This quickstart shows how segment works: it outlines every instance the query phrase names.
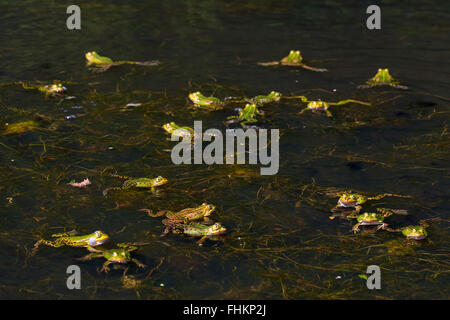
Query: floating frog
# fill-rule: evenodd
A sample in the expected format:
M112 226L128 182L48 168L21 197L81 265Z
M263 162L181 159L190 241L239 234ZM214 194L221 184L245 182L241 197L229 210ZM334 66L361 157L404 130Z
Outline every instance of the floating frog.
M391 209L377 209L378 213L365 213L357 216L356 218L358 222L351 230L355 233L359 231L359 226L378 226L377 230L381 229L386 230L392 232L398 232L398 230L388 228L388 224L384 223L384 218L388 217L397 212L397 210Z
M288 56L284 57L282 60L278 61L266 62L258 63L259 65L266 66L282 65L289 66L296 66L301 67L308 70L319 72L323 72L328 71L327 69L323 68L316 68L308 66L307 65L303 63L303 59L301 54L300 51L296 50L291 50Z
M227 232L227 229L218 222L211 225L202 224L198 223L183 223L175 222L178 220L164 219L163 223L166 227L166 228L161 236L165 236L171 231L175 234L183 234L194 237L201 237L201 239L197 241L197 244L201 246L206 239L211 238L212 240L216 239L215 237L223 234Z
M408 226L401 229L402 234L408 239L417 240L421 240L426 238L427 237L427 233L424 227L420 225L417 225L413 226Z
M353 226L352 231L355 233L359 231L359 227L360 225L367 226L378 226L377 230L381 229L385 229L387 226L387 224L383 222L385 217L383 215L376 213L367 213L366 211L366 213L359 215L357 218L358 223Z
M168 218L162 221L164 225L166 221L167 222L180 223L184 222L184 223L195 220L204 219L205 221L209 220L206 218L211 215L215 210L216 207L214 205L206 203L202 203L201 205L195 208L186 208L177 212L166 210L161 211L155 214L153 214L151 210L147 209L141 209L140 211L148 212L146 213L152 217L158 217L164 215Z
M328 110L330 106L341 105L347 104L350 103L355 103L370 106L370 103L360 101L351 99L342 100L337 102L327 102L319 100L312 101L307 99L305 96L299 96L294 98L300 98L303 102L308 103L306 108L305 108L298 113L301 114L308 110L312 110L314 112L321 111L325 111L325 112L328 117L332 117L332 113ZM293 98L295 97L291 97L289 98Z
M268 95L264 96L265 95L258 95L251 99L249 102L253 103L259 106L261 106L268 103L281 101L280 100L281 98L281 93L275 91L271 91Z
M36 89L42 92L47 96L63 95L62 94L68 89L60 83L55 83L47 85L30 85L23 82L22 83L22 87L25 89Z
M163 129L167 132L171 134L175 134L177 136L182 138L186 137L190 137L192 140L194 137L194 131L192 128L185 126L180 126L175 123L176 122L171 122L163 125Z
M189 99L193 102L194 106L210 110L218 110L223 108L224 104L221 100L215 97L207 97L197 91L198 92L190 93L189 95Z
M231 116L226 119L234 119L230 121L227 121L227 123L239 122L244 126L248 124L249 123L254 123L259 121L255 118L257 114L258 115L262 115L265 113L263 112L258 110L256 104L251 103L253 104L246 104L244 108L239 110L239 115L237 116Z
M77 260L83 261L90 260L96 258L105 258L107 261L103 265L101 272L108 273L109 269L108 265L114 263L122 264L126 264L130 261L134 263L140 268L147 267L136 259L131 258L131 252L137 250L138 248L137 246L127 245L122 245L117 245L120 247L113 249L105 250L101 250L90 248L91 253Z
M357 87L361 89L369 88L377 86L390 86L395 88L404 89L408 89L408 87L403 85L402 85L391 76L388 69L382 69L380 68L374 77L368 80L365 85L361 85Z
M93 66L93 70L99 72L107 71L110 67L125 64L131 64L145 66L153 66L161 64L158 60L140 62L132 61L114 61L108 57L100 56L97 52L93 51L91 52L87 52L85 55L87 62L87 66Z
M96 231L90 234L77 236L75 231L64 233L54 234L51 236L58 239L51 241L42 239L37 241L34 246L33 253L35 253L40 245L44 245L54 247L68 246L75 247L83 247L90 248L101 245L109 241L109 236L101 231Z
M341 193L333 194L340 197L339 198L337 205L330 211L334 213L341 211L346 211L350 210L354 214L358 214L362 208L362 204L363 204L370 200L379 200L386 197L395 197L410 198L410 196L406 196L395 194L386 193L378 195L371 197L365 196L361 194L348 192ZM407 210L388 209L384 209L387 210L394 211L399 214L407 214Z
M109 191L114 190L124 190L132 188L150 188L154 192L156 187L166 184L168 181L167 179L161 176L154 178L134 178L126 176L111 175L118 178L127 179L121 187L112 187L108 188L103 191L103 195L106 196Z

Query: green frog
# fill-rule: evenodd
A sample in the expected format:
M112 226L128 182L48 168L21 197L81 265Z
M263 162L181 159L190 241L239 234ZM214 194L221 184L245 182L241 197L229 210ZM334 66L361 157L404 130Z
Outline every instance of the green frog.
M161 176L154 178L134 178L126 176L111 175L118 178L127 179L121 187L112 187L108 188L103 191L103 195L106 196L109 191L114 190L124 190L132 188L150 188L154 192L157 187L168 183L167 179Z
M132 61L114 61L107 57L99 55L96 51L86 52L85 56L88 66L92 66L94 71L101 72L108 70L110 67L125 64L131 64L145 66L153 66L161 64L158 60L140 62Z
M54 247L68 246L75 247L83 247L90 248L101 245L109 241L109 236L101 231L96 231L93 233L85 235L75 235L78 234L74 231L69 232L54 234L51 236L57 239L52 241L42 239L37 241L34 246L33 253L35 253L40 245L44 245Z
M211 96L209 97L204 96L202 93L197 91L198 92L190 93L189 95L189 99L193 102L194 106L210 110L219 110L223 108L224 104L220 99Z
M223 226L217 222L211 225L202 224L193 222L187 223L180 223L175 220L168 219L164 219L163 223L166 227L166 228L161 236L165 236L171 231L175 234L183 234L194 237L200 237L202 238L196 242L200 246L209 238L213 240L218 238L217 236L225 234L228 230Z
M170 134L174 134L179 137L183 138L186 137L190 137L192 140L194 137L194 131L192 128L185 126L180 126L175 123L175 122L171 122L163 125L163 129Z
M373 200L379 200L386 197L393 197L410 198L410 196L406 196L397 194L386 193L370 197L361 194L349 192L345 192L341 193L334 194L339 197L337 205L330 211L334 213L341 211L350 211L354 214L358 214L362 208L362 205L368 201ZM407 214L407 210L389 209L384 209L380 208L379 210L390 210L391 212L395 212L399 214Z
M287 66L296 66L301 67L308 70L319 72L323 72L328 71L327 69L323 68L317 68L309 66L303 63L303 58L299 50L292 50L288 53L290 54L279 61L266 62L258 63L259 65L266 66L282 65Z
M353 226L352 231L355 233L359 231L359 226L363 225L364 226L378 226L377 230L381 229L385 229L387 226L387 224L383 222L385 217L383 215L376 213L367 213L366 211L366 213L359 215L357 218L358 223Z
M39 84L30 84L25 82L19 81L21 82L12 82L5 84L8 85L17 84L22 86L24 89L37 90L44 93L46 97L60 96L63 95L67 88L60 82L55 81L53 84L45 84L47 85Z
M191 221L203 219L207 222L209 216L214 212L216 208L213 204L203 203L199 206L194 208L186 208L177 212L166 210L161 211L155 214L153 214L151 210L147 209L141 209L140 211L148 212L146 213L152 217L157 217L165 215L168 219L163 220L163 224L171 222L176 223L186 223Z
M390 216L395 213L398 213L398 211L393 209L377 209L377 213L364 213L360 215L356 216L358 223L351 229L355 233L359 231L359 226L378 226L376 230L380 230L380 229L392 232L399 232L399 230L389 228L387 223L384 222L384 219Z
M240 124L244 126L250 123L254 123L259 121L255 118L257 114L258 115L263 115L264 113L263 111L259 111L256 104L250 104L250 103L245 105L244 109L240 109L239 111L239 115L237 116L230 116L226 119L234 119L230 121L227 121L227 123L240 122Z
M103 265L101 271L106 273L110 270L108 266L113 263L120 264L126 264L132 262L136 264L140 269L141 268L147 267L136 259L131 257L131 252L136 250L139 248L136 246L128 245L124 245L119 245L118 244L119 248L110 249L106 250L101 250L93 248L89 248L92 253L89 254L77 260L84 261L90 260L96 258L105 258L107 261Z
M426 230L423 226L419 225L415 225L411 226L408 226L401 229L402 234L408 239L417 240L421 240L426 238L427 234Z
M263 106L262 105L274 102L279 102L281 98L281 93L275 91L271 91L268 95L258 95L251 99L249 102L255 104L259 106Z
M383 69L380 68L374 77L370 79L366 82L366 84L358 86L358 88L362 89L369 88L377 86L390 86L395 88L404 89L408 89L408 87L403 85L402 85L391 76L388 69L387 68Z
M328 110L330 106L342 105L350 103L355 103L363 105L370 106L370 103L360 101L352 99L340 100L342 101L334 102L327 102L319 100L309 100L304 96L299 96L297 97L289 97L292 98L300 98L303 102L308 103L306 108L305 108L298 113L302 114L306 111L310 110L314 112L323 111L325 112L328 117L332 117L332 113Z

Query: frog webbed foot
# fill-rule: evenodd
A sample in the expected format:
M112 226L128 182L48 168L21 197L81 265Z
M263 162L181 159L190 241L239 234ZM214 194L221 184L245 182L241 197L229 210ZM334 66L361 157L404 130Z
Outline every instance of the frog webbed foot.
M361 223L358 223L354 225L351 231L353 231L355 234L361 230L359 228L360 224Z
M111 263L108 261L106 261L103 265L100 271L101 272L103 272L108 273L110 270L111 269L107 266Z
M203 243L207 240L208 236L204 235L206 236L204 236L199 240L195 243L198 244L196 245L203 246Z
M147 266L136 259L132 259L132 263L133 262L140 268L144 268Z

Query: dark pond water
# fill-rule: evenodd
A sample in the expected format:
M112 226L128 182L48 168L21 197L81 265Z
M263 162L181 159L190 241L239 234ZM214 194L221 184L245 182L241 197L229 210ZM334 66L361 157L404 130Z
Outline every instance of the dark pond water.
M209 299L449 299L449 139L448 126L449 114L450 4L444 1L379 1L382 12L382 30L370 31L365 26L369 1L175 1L77 1L82 13L81 31L66 29L66 8L72 1L4 1L0 1L0 81L5 84L14 81L40 82L65 81L72 99L48 98L36 90L25 90L19 85L5 85L0 88L2 134L0 138L0 298ZM169 153L174 144L160 126L170 121L193 127L193 120L202 120L204 128L225 129L225 118L235 113L236 103L214 112L189 109L188 93L198 91L221 98L229 96L252 97L273 90L281 92L284 96L302 95L333 102L351 98L373 103L371 107L353 104L330 108L334 117L308 112L297 114L305 105L297 99L266 105L263 127L280 129L280 170L275 176L260 176L259 165L173 165ZM338 199L324 196L331 188L350 189L369 194L392 193L408 195L412 198L388 197L365 206L369 212L381 207L408 209L409 215L388 217L389 226L397 229L429 218L428 239L414 243L387 231L351 233L354 220L328 218ZM112 268L109 274L99 273L103 260L76 261L87 253L84 249L40 247L36 255L29 255L36 240L74 229L84 234L100 229L106 232L117 242L148 242L135 255L148 267L140 270L132 264L127 271ZM210 202L218 207L212 218L229 228L225 242L207 241L202 248L195 244L195 239L173 235L161 238L162 222L136 210L142 208L179 210ZM157 193L133 190L102 195L104 188L121 185L122 180L110 176L114 173L136 177L164 175L170 182ZM93 50L117 60L160 60L162 65L151 67L126 65L113 67L102 73L93 73L86 67L84 53ZM329 72L319 73L296 68L259 66L256 62L278 60L292 49L299 49L308 64L327 68ZM407 91L386 87L362 90L355 88L374 75L378 68L389 68L394 77L411 88ZM19 134L3 134L7 124L33 120L37 113L49 120L36 129ZM382 290L368 290L362 277L368 265L380 266ZM73 263L81 266L82 290L66 289L66 268ZM67 182L89 178L93 184L83 190L67 186ZM123 280L138 281L132 287ZM134 107L124 107L130 103L141 103Z

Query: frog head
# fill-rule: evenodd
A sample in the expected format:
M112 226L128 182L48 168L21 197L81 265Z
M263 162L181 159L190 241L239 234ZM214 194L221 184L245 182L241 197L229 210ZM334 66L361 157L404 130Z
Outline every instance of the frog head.
M215 206L211 204L204 203L201 205L202 213L203 211L203 216L205 216L205 217L210 215L214 212L216 207Z
M296 64L301 64L303 59L299 50L291 50L288 56L282 59L281 61L282 65L283 63Z
M169 133L171 133L177 129L181 128L174 122L169 122L171 123L167 123L162 126L164 130L168 132Z
M211 226L208 229L206 235L218 235L223 234L227 232L227 229L219 223L215 223Z
M280 92L272 91L271 91L267 97L273 100L274 101L280 101L281 97L281 93Z
M387 68L383 69L380 68L374 77L369 80L376 83L390 83L395 81L393 77L390 74L388 69Z
M168 183L168 179L165 178L161 176L159 176L154 179L153 178L152 185L153 187L160 186L165 184Z
M408 238L408 239L421 240L427 237L427 233L424 227L420 226L409 226L402 229L402 234Z
M45 92L49 94L61 94L67 89L60 83L53 83L55 84L47 85L46 85L40 88L40 90Z
M343 193L339 199L338 201L338 205L344 207L354 207L361 204L365 203L367 201L367 197L364 196L359 194L345 193Z
M90 246L97 246L102 244L108 241L109 240L109 236L101 231L95 231L89 238L88 242Z
M94 51L90 52L86 52L85 56L88 62L88 64L112 64L113 62L110 58L101 56Z
M131 259L131 255L129 251L125 249L113 249L103 252L103 256L109 261L117 263L126 263Z
M319 100L315 101L310 101L307 106L309 109L316 110L327 110L329 106L329 105L327 102Z
M190 93L189 96L190 100L194 103L198 103L202 100L206 99L206 97L204 95L197 91L198 92Z

